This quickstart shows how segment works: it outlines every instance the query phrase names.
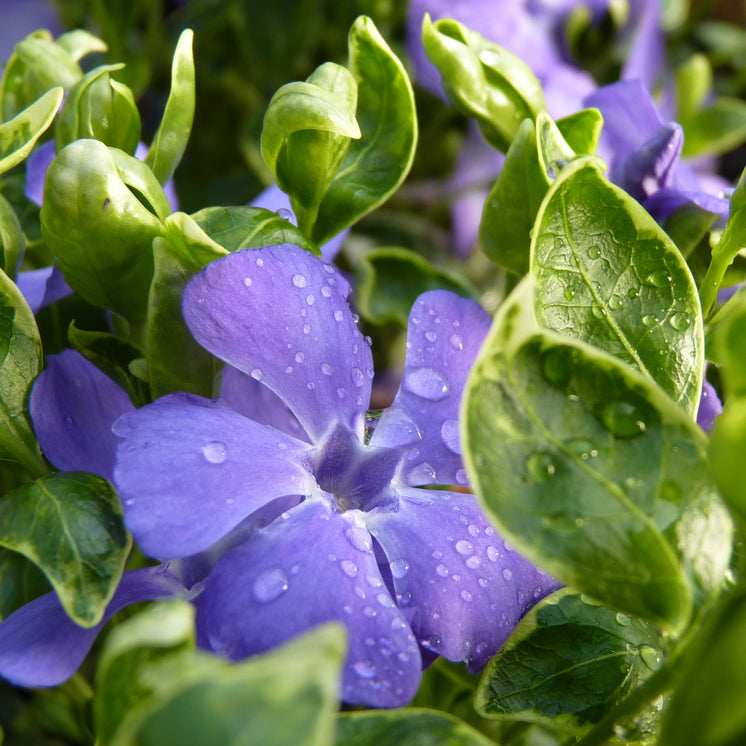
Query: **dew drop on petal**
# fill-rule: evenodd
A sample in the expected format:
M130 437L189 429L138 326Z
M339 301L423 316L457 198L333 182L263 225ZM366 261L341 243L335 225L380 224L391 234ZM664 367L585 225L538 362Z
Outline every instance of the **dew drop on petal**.
M499 555L499 550L493 545L489 545L486 551L488 558L491 562L497 562Z
M452 452L460 456L461 450L459 434L459 424L457 420L453 419L446 419L441 426L440 433L442 439L447 448Z
M408 480L409 484L414 486L435 483L436 479L436 473L434 468L428 462L423 462L413 468L408 475Z
M368 553L372 553L372 542L371 537L367 530L361 526L353 525L348 528L346 533L346 537L350 544L356 549L362 552Z
M468 568L472 569L477 569L482 563L481 558L477 555L472 555L466 559L465 563Z
M462 485L466 485L468 481L468 477L464 469L458 469L455 476L458 483Z
M513 575L511 570L507 568L504 568L502 572L503 578L507 581L513 580L512 579Z
M297 363L301 363L305 361L305 356L303 352L299 352L295 354L295 360Z
M410 565L408 561L404 559L398 559L390 562L390 568L392 576L396 579L400 579L406 576L410 569Z
M263 375L262 371L258 368L255 368L250 371L250 377L256 380L259 381L261 380Z
M358 675L362 678L369 679L373 678L376 674L376 670L375 666L371 661L363 660L355 663L353 667L357 675Z
M437 339L437 333L431 330L425 333L426 338L429 342L434 343Z
M216 464L223 463L227 458L228 451L226 445L220 441L211 441L202 447L202 453L204 457L209 463Z
M345 559L341 561L340 566L344 573L349 577L356 577L358 573L358 567L353 561Z
M465 540L459 540L455 545L455 549L460 555L465 556L470 556L474 552L474 547L471 541Z
M295 274L292 278L292 282L295 287L302 288L307 285L307 280L305 276L301 274Z
M329 363L323 362L320 367L323 374L329 376L333 375L333 369L332 367Z
M396 604L388 593L380 593L375 597L380 605L385 608L393 608Z
M245 276L243 282L246 287L250 287L252 284L252 278L248 276Z
M472 600L472 596L471 592L465 589L460 592L460 594L461 598L465 601L469 602Z
M357 367L352 367L351 374L353 382L356 387L360 387L364 384L365 380L365 375L361 369Z
M479 536L480 532L480 528L475 524L469 524L467 528L468 533L473 537L475 537Z
M268 603L276 599L288 589L289 585L288 579L284 571L280 567L275 567L264 571L258 575L253 584L252 592L255 600L261 603Z
M430 401L439 401L449 394L449 386L447 382L436 370L426 367L411 370L406 373L403 380L403 384L405 389L414 394Z
M450 573L449 569L443 564L439 564L436 568L436 572L439 576L443 577L447 577Z
M257 257L256 260L256 265L259 267L263 267L264 265L264 259L261 257Z
M343 320L344 316L344 312L338 309L334 311L333 318L334 316L335 321L340 322Z
M463 350L464 345L463 344L463 340L461 336L457 334L450 335L449 342L453 348L459 351Z

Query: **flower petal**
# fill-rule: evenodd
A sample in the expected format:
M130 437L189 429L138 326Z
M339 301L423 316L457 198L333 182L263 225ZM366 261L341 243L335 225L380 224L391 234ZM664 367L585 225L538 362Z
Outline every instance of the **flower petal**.
M308 500L255 534L249 541L222 557L207 580L204 592L197 598L197 623L200 642L234 661L267 650L324 621L339 620L348 628L348 658L343 675L342 698L347 702L376 707L404 706L415 694L421 676L421 660L416 641L385 586L372 549L372 539L359 520L357 510L339 514L321 500Z
M146 555L165 559L188 556L207 549L250 514L275 498L296 494L305 494L310 489L317 489L307 468L309 446L278 431L245 418L228 408L224 403L182 393L166 396L119 419L112 430L124 441L119 444L113 478L124 503L125 522Z
M30 395L29 408L39 442L46 458L61 471L89 470L111 481L117 440L111 432L112 423L121 415L134 410L134 406L121 388L76 351L69 349L47 358L47 367L36 379Z
M701 428L708 432L712 430L716 419L723 411L722 404L714 387L705 379L702 388L701 397L697 415L697 422Z
M114 614L126 606L138 602L184 596L186 590L159 566L124 572L118 588L108 606L101 623L91 628L80 627L67 616L55 593L48 593L26 604L0 623L0 675L15 685L27 687L52 687L64 682L76 672L103 626Z
M54 264L47 267L19 272L16 283L35 316L41 309L54 302L69 295L73 292L67 283L63 275Z
M467 480L461 460L457 419L461 396L467 375L491 323L489 315L475 302L440 289L422 294L414 304L410 314L407 339L407 357L401 386L391 407L383 412L371 439L373 446L408 447L404 477L407 484L414 486L429 484L465 484Z
M471 494L409 490L401 497L399 510L395 512L375 511L365 514L366 524L388 557L398 605L408 614L413 632L422 646L449 659L465 661L472 672L478 672L503 644L525 612L539 600L560 586L557 581L534 566L499 537L487 520Z
M371 391L372 357L369 346L358 329L346 300L350 290L349 284L334 267L295 246L285 245L241 251L213 261L190 281L184 292L183 309L186 322L198 342L222 360L263 382L286 403L313 441L317 442L337 421L350 428L368 406Z

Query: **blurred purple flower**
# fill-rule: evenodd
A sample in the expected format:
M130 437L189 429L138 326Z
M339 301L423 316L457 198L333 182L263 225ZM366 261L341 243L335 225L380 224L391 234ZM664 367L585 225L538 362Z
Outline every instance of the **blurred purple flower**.
M716 419L722 412L723 408L720 400L714 387L705 378L703 385L699 407L697 415L697 422L708 434L712 429Z
M183 300L184 318L195 337L208 351L272 390L290 411L278 429L245 416L227 404L240 404L240 395L213 401L184 393L170 395L118 419L113 430L121 439L114 474L130 529L145 554L162 559L183 558L184 578L202 558L203 566L186 584L209 571L196 602L199 644L234 660L267 650L317 624L334 619L347 625L350 649L342 687L345 701L373 706L400 706L410 701L419 684L424 658L439 654L478 670L497 651L526 610L558 584L515 552L494 532L471 493L430 487L467 484L460 454L457 417L462 387L491 319L477 304L441 290L422 295L411 309L403 383L392 405L376 419L366 418L373 374L371 351L346 302L351 287L334 267L291 245L236 252L213 262L188 283Z

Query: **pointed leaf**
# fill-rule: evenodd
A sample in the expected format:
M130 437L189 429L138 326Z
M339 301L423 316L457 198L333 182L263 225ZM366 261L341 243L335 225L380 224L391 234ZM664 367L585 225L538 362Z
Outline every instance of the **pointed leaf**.
M54 474L17 488L6 495L0 503L0 545L24 555L42 569L57 593L65 610L80 626L91 627L98 624L121 576L132 539L124 528L122 507L116 492L107 481L93 474L82 472L66 472Z
M0 194L0 267L9 277L14 278L19 261L25 249L25 236L19 220L10 203Z

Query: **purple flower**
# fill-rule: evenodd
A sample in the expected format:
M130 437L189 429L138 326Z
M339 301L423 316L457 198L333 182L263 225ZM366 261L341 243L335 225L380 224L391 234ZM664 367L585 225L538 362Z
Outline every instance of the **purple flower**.
M703 383L700 402L697 415L697 422L708 434L712 429L716 419L723 411L722 404L714 387L705 379Z
M237 252L212 263L188 283L183 299L183 316L198 342L220 359L272 390L292 414L281 429L250 419L223 400L208 400L188 394L172 394L118 419L113 430L121 439L114 474L130 529L145 554L162 559L184 558L184 565L208 557L204 589L196 599L199 643L235 661L266 650L323 621L340 620L349 631L349 651L342 684L343 700L370 706L400 706L411 700L419 684L424 656L442 655L477 670L497 651L526 610L558 584L515 552L494 531L471 494L458 491L467 481L460 454L457 417L461 390L491 320L477 304L441 290L422 294L411 311L403 382L391 407L377 418L366 415L373 375L371 350L346 302L351 288L336 268L291 245Z

